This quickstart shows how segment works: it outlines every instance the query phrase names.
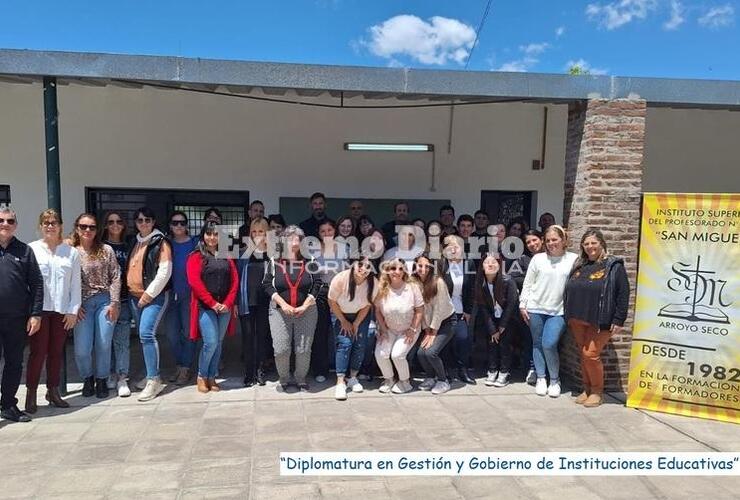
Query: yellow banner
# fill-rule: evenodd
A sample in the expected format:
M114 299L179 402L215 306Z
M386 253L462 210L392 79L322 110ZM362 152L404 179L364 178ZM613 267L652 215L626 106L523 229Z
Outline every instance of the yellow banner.
M740 194L689 194L647 193L643 196L638 280L627 406L725 421L740 423Z

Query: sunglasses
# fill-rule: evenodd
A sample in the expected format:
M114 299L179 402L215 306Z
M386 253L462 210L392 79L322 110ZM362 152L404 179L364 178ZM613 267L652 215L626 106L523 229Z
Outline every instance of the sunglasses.
M387 269L389 273L390 272L404 270L404 268L400 266L396 266L392 267L388 267Z
M170 225L175 226L179 226L184 227L188 225L187 221L183 220L171 220L170 223Z
M0 224L4 224L11 225L11 226L16 224L16 219L12 218L0 218Z
M123 220L119 219L109 219L107 222L108 227L109 226L118 225L123 225Z
M142 218L137 218L136 221L137 223L142 224L151 224L153 221L153 219L149 217L144 217Z
M41 224L45 227L55 227L59 225L59 222L57 221L45 221Z
M358 268L361 269L371 270L373 267L371 263L360 263L359 265L358 263Z
M78 224L77 227L82 231L96 231L98 226L94 225L82 224Z

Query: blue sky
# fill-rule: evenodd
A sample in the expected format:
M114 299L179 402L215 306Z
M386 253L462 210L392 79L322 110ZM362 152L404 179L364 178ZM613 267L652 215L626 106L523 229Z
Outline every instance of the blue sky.
M418 0L412 1L366 0L223 1L163 0L144 2L99 2L31 0L0 0L0 48L83 51L268 61L448 69L465 68L487 0ZM495 0L468 65L469 70L500 70L563 73L574 61L596 73L615 75L740 80L740 8L738 0L499 0Z

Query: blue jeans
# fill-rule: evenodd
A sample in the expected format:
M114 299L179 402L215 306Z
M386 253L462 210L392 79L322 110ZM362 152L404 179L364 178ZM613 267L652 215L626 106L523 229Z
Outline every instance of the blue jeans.
M530 329L532 337L533 347L533 360L538 378L543 378L549 373L551 383L559 380L559 361L558 344L561 336L565 329L565 322L563 316L559 315L549 315L529 312Z
M471 330L472 330L467 321L466 321L461 318L454 324L453 331L453 338L452 343L454 350L454 367L460 369L468 367L470 355L472 350L473 338Z
M191 368L196 348L196 342L190 339L190 293L182 295L175 293L167 312L166 319L167 335L177 367Z
M138 308L138 299L131 297L131 309L135 317L139 337L142 348L146 370L146 377L149 379L154 378L159 376L159 346L156 336L157 330L165 315L170 301L170 291L163 291L147 305L142 308Z
M198 318L199 322L199 328L203 343L199 358L198 371L198 375L203 378L210 379L215 378L218 372L218 366L221 355L223 340L227 330L231 316L231 310L225 313L219 314L212 310L200 309Z
M112 365L117 375L128 375L130 364L130 352L131 310L129 301L126 301L121 303L119 316L114 328L113 338L112 343L113 347L112 352Z
M85 300L82 304L84 311L85 318L78 322L74 330L74 343L75 357L79 375L84 379L89 378L94 374L96 378L107 378L110 371L112 340L115 324L107 319L106 309L110 304L110 295L106 291L95 295ZM93 373L93 352L95 361L95 370Z
M365 318L359 326L356 339L341 333L341 322L337 319L334 321L333 328L334 335L336 340L335 344L336 348L335 361L337 375L343 375L351 376L353 372L359 371L363 363L365 353L366 341L370 320L370 314L367 314ZM356 314L344 314L347 320L353 323L356 318Z

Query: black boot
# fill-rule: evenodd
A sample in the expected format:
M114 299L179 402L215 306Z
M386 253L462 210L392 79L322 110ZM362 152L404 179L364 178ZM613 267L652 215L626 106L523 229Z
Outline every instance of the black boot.
M459 370L459 379L463 382L467 384L474 385L478 384L477 383L475 379L471 377L466 368L462 368L460 369Z
M255 383L255 381L253 377L249 374L246 374L243 381L245 387L250 387L254 385Z
M92 376L85 379L82 390L82 397L92 397L95 393L95 380Z
M102 399L107 398L109 394L109 390L107 386L107 378L97 378L96 381L95 394L97 398Z
M256 381L258 385L262 386L266 385L266 377L265 370L261 367L257 369Z

